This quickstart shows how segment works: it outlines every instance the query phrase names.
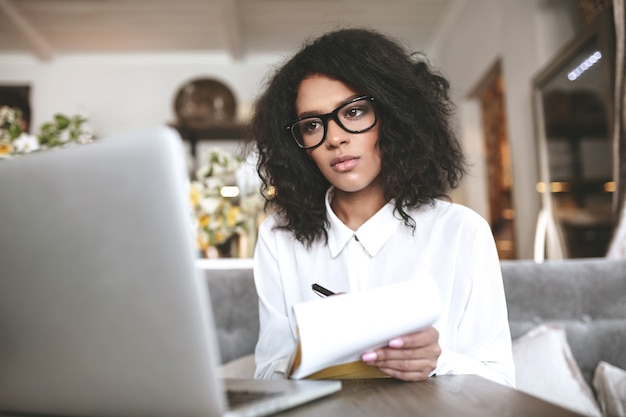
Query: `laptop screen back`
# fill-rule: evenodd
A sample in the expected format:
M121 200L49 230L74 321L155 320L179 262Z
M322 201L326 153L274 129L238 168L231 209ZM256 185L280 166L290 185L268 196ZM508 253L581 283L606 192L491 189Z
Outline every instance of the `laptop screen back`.
M220 360L204 286L194 266L195 253L186 201L186 174L180 139L172 129L160 128L122 137L106 139L71 149L55 150L0 162L0 411L74 415L128 416L133 415L221 415L225 407L220 379L213 374Z

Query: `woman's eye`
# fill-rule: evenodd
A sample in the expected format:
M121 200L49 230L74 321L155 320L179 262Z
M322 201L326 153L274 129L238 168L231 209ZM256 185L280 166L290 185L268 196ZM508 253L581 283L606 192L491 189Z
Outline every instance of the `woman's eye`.
M365 110L359 107L354 107L347 109L344 113L344 118L350 119L351 118L357 118L363 115L365 111Z
M310 134L315 132L320 129L322 125L321 121L317 120L309 120L311 121L306 121L301 124L301 130L302 134Z

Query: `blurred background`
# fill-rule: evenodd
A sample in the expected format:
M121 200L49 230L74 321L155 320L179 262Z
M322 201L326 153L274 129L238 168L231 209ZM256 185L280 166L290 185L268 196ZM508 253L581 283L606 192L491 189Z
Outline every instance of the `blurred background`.
M57 113L83 116L96 138L164 124L177 128L188 148L190 176L196 180L200 168L207 177L207 156L217 148L236 155L256 98L269 74L308 39L339 27L366 27L380 30L402 41L409 49L426 53L432 63L450 80L457 109L456 124L471 165L471 174L453 194L453 200L471 207L490 221L502 259L589 257L604 256L617 227L623 194L616 179L624 169L614 133L616 39L613 1L553 0L319 0L0 0L0 105L25 105L28 129L34 132ZM250 256L250 249L243 249L225 256ZM227 173L235 184L238 173ZM259 210L254 200L247 210Z

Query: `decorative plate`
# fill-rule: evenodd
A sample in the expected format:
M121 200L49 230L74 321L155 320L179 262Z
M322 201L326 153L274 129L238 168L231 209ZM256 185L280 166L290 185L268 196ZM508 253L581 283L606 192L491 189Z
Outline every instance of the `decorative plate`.
M237 104L235 96L229 88L221 82L214 79L204 78L191 80L179 89L175 98L174 106L179 125L193 129L202 129L227 124L233 123L235 118Z

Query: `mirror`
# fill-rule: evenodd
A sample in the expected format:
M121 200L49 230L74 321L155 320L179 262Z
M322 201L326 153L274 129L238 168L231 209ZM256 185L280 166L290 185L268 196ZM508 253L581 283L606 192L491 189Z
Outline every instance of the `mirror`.
M553 225L552 229L546 228L559 236L547 236L551 246L560 244L560 248L549 247L548 252L560 254L564 257L572 258L605 256L613 232L614 222L612 201L614 188L612 160L612 136L614 41L612 16L610 9L600 16L556 57L534 80L534 99L540 167L540 182L537 187L542 197L542 211L551 218L548 223Z

